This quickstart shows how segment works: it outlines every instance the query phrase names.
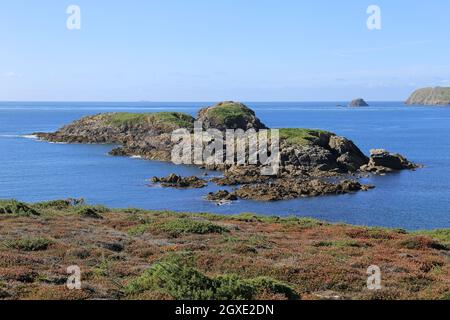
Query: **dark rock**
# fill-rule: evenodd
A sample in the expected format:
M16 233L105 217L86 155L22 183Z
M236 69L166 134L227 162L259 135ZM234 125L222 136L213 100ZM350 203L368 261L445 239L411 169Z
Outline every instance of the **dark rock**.
M220 190L216 192L211 192L207 195L207 199L211 201L234 201L238 200L237 196L235 194L231 193L226 190Z
M326 195L333 195L351 193L361 190L365 191L374 187L371 186L363 185L356 181L350 180L345 180L338 183L332 183L317 179L307 180L283 179L278 179L273 182L262 184L245 185L234 192L239 198L266 201L288 200L303 197L312 197Z
M396 154L390 153L383 149L373 149L369 152L371 153L370 159L368 164L361 167L361 171L375 172L381 174L390 172L395 171L407 169L415 169L421 166L411 162L400 154Z
M362 99L360 98L354 100L349 103L349 107L356 107L369 106L369 104Z
M187 177L182 177L173 173L168 176L160 178L154 177L150 180L154 183L159 183L162 187L184 188L184 189L191 188L201 188L205 187L207 183L206 181L195 176Z

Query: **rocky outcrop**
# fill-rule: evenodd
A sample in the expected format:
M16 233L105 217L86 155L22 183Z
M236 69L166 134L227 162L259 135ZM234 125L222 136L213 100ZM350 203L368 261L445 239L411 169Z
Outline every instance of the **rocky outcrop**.
M327 131L311 129L287 128L280 130L280 170L272 176L261 175L261 167L257 165L246 165L242 166L226 164L200 166L209 169L224 171L223 177L210 179L215 183L222 186L242 186L234 192L223 191L208 195L208 199L216 201L226 201L236 198L264 200L271 201L311 196L346 193L370 189L353 180L345 180L350 176L355 177L358 172L387 173L395 170L412 169L419 167L399 154L392 154L384 150L372 150L370 159L350 140ZM85 117L66 126L53 133L36 133L40 139L55 142L82 143L104 143L121 145L109 151L112 156L140 156L146 159L170 161L173 147L171 136L174 129L184 128L192 133L195 119L190 115L174 112L136 114L124 113L108 113ZM253 110L243 104L229 101L201 109L198 114L198 120L202 121L204 129L213 128L223 131L227 129L259 130L267 128L256 116ZM206 181L197 177L181 177L175 174L162 178L154 177L152 181L165 187L184 188L201 188L207 185ZM333 183L328 179L333 176Z
M349 103L348 107L349 106L350 107L360 107L369 106L369 105L364 99L360 98L353 100Z
M380 174L395 171L409 169L415 169L420 167L420 165L414 163L399 154L394 154L387 151L383 149L371 149L370 152L370 159L368 164L361 167L361 171L374 172Z
M446 105L446 106L450 105L450 87L436 87L434 88L431 87L419 89L412 93L405 103L408 105Z
M222 102L210 107L203 108L198 113L198 120L202 122L205 129L214 128L221 130L232 129L241 129L245 130L252 129L258 130L267 128L256 116L253 110L241 103L230 101Z
M321 134L320 138L313 140L308 143L286 143L282 144L281 152L281 164L286 167L290 166L299 167L309 171L314 170L324 171L355 172L363 165L368 163L368 159L356 145L351 141L343 137L337 136L331 133L326 134Z
M187 177L182 177L173 173L168 176L160 178L154 177L150 180L154 183L159 183L161 186L166 187L181 188L185 189L192 188L202 188L208 185L206 181L195 176Z
M294 179L289 180L283 179L271 183L261 184L245 185L234 192L239 198L263 201L271 201L288 200L303 197L312 197L325 195L340 194L344 194L362 190L366 191L374 186L363 185L356 181L350 180L345 180L338 183L332 183L317 179L303 181Z
M238 200L237 196L233 193L228 192L230 191L224 190L220 190L216 192L211 192L206 196L207 200L219 202L228 201L234 201Z

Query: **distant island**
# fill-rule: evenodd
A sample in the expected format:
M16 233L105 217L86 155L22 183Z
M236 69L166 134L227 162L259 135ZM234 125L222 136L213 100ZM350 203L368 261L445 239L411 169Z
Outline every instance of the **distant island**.
M450 105L450 87L437 87L433 88L431 87L419 89L412 93L411 95L405 103L408 105Z
M348 106L351 107L358 107L369 106L369 105L364 99L360 98L356 99L355 99L350 102Z

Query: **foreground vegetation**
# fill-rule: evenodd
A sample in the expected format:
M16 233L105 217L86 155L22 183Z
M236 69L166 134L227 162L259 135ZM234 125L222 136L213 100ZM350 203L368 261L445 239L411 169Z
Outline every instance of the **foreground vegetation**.
M403 230L360 227L341 224L331 224L307 218L262 217L251 214L224 216L205 214L191 214L133 209L111 209L101 206L90 206L75 200L62 200L31 204L8 200L0 201L0 298L11 299L332 299L450 299L450 284L449 255L450 235L449 229L409 233ZM382 273L382 289L373 291L366 288L367 267L378 264ZM82 290L70 290L66 288L67 266L78 265L82 273Z

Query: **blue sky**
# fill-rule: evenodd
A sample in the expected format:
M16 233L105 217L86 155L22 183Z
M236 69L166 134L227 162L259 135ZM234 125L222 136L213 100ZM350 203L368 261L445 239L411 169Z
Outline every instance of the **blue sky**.
M404 100L414 88L425 86L450 86L450 20L448 16L450 4L449 0L347 0L343 1L259 0L135 0L131 1L79 0L43 0L37 1L15 0L0 3L0 100L87 101L212 101L227 100L258 101L303 101L348 100L360 96L370 100ZM367 7L373 3L381 8L382 30L367 30ZM68 30L66 9L71 3L81 7L81 30Z

